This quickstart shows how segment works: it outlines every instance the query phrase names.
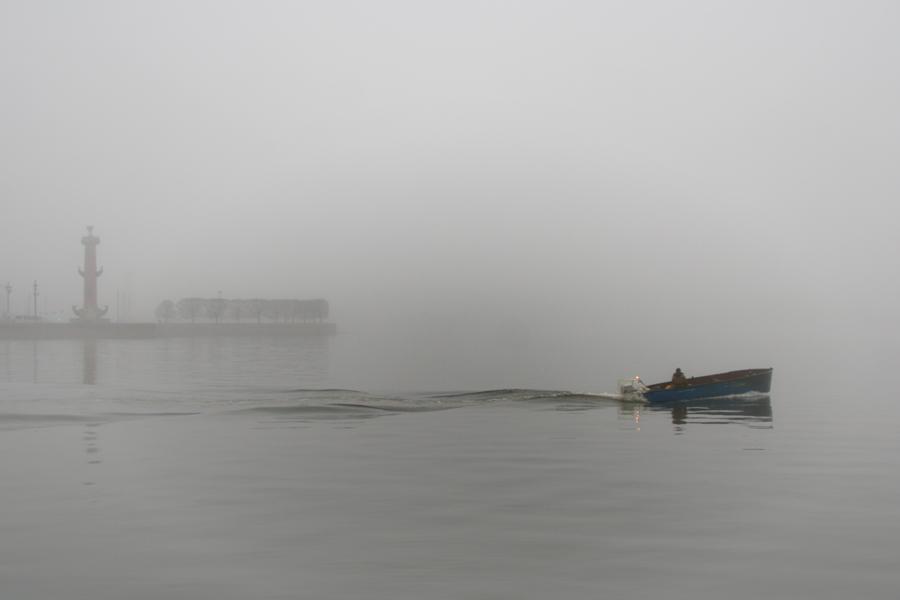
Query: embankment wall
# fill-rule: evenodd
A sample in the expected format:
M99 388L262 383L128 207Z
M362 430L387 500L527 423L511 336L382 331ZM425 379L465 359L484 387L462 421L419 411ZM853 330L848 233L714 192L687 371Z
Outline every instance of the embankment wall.
M337 334L336 324L332 323L258 323L174 323L170 324L134 323L0 323L0 339L10 340L21 339L144 339L162 337L221 337L244 336L328 336Z

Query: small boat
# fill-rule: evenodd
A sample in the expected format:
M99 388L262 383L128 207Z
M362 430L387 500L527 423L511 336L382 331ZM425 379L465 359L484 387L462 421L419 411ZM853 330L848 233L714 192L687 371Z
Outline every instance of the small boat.
M772 368L748 369L698 377L688 378L685 386L676 387L670 382L646 385L639 378L619 380L619 393L628 400L641 400L652 403L685 400L692 400L730 396L752 392L767 393L771 390Z

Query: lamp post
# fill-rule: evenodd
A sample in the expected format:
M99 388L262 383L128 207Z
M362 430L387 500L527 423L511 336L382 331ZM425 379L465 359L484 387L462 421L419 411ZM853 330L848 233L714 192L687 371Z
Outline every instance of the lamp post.
M36 280L35 279L33 287L34 291L34 323L37 323L38 319L37 318L37 307L38 287Z
M12 290L11 286L10 285L8 281L5 287L6 288L4 288L7 294L7 308L6 312L7 318L9 318L10 306L10 302L9 297Z

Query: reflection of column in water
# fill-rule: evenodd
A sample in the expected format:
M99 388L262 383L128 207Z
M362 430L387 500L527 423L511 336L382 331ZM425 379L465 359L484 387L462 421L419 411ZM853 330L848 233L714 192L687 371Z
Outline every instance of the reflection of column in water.
M92 385L96 384L97 370L97 344L95 340L83 340L83 360L84 364L83 379L83 384Z
M33 343L33 379L34 383L38 383L38 356L37 345L38 343L36 339Z
M91 455L99 452L96 442L99 436L96 430L102 423L93 423L86 425L85 435L82 439L86 442L85 446L85 450L87 454ZM88 464L97 464L101 462L98 460L90 460Z
M11 349L11 342L7 340L4 346L3 360L1 361L5 368L4 367L3 379L7 381L12 382L12 362L11 358L12 354Z
M102 464L96 455L100 450L97 444L98 435L96 430L102 423L94 423L86 425L86 430L83 439L85 443L85 450L88 456L87 463L93 465ZM92 486L96 484L96 481L91 480L89 481L82 481L83 485ZM96 503L98 499L94 498L90 503ZM98 473L95 472L91 474L95 477Z

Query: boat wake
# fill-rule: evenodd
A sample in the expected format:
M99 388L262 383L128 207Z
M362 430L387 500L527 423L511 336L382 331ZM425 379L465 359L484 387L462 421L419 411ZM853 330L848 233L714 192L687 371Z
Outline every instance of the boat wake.
M279 393L273 392L266 401L230 408L228 414L254 414L277 421L300 421L326 419L364 419L406 413L421 413L446 410L460 407L498 403L551 403L556 406L562 405L588 407L592 405L607 405L619 399L617 394L583 392L559 390L541 390L511 388L477 391L462 391L407 393L369 393L344 390L285 390Z

